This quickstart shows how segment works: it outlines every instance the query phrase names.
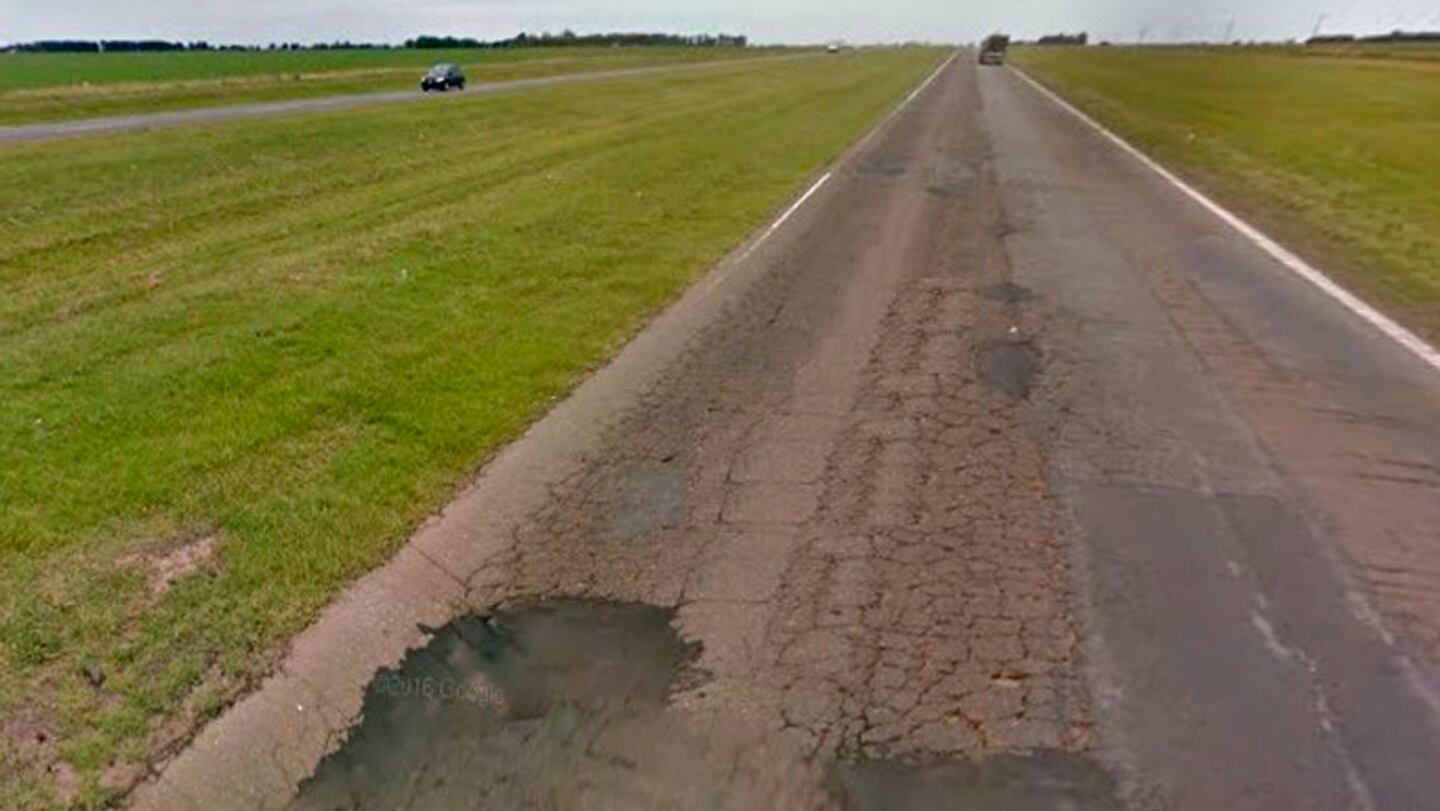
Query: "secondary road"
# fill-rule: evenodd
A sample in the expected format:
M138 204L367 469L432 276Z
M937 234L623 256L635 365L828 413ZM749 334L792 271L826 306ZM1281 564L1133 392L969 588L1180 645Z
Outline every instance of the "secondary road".
M962 55L840 165L783 222L716 272L530 436L414 547L478 608L500 607L496 621L455 627L367 696L365 722L302 788L298 807L458 808L529 801L576 807L890 808L1433 809L1440 792L1440 383L1430 367L1283 266L1006 69L977 69ZM265 730L275 710L254 704L243 719L207 736L141 800L166 807L251 807L264 784L288 790L314 766L280 745L246 761L246 725ZM461 677L490 687L443 711L404 686ZM516 464L533 444L581 447L565 464ZM286 672L324 696L330 681L302 653ZM506 476L544 490L526 504L507 497ZM578 714L544 713L553 694L573 698ZM666 619L700 649L667 638ZM483 556L455 551L495 543Z
M207 107L164 112L0 127L0 143L20 143L131 131L172 128L189 125L291 114L329 112L400 103L440 103L443 99L478 94L494 94L557 85L680 71L694 71L754 62L815 57L803 54L696 62L583 72L497 82L473 82L466 91L443 94L423 94L418 88L418 72L415 89L394 91L332 95L313 98Z

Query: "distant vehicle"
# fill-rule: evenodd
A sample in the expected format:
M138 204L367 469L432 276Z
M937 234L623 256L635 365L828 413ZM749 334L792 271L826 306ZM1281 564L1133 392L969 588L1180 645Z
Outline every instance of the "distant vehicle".
M466 77L460 66L450 63L442 63L436 65L429 70L421 80L421 89L425 92L437 91L444 92L452 89L463 90L466 85Z
M1008 36L1001 34L993 34L985 39L981 47L978 60L980 65L991 65L996 66L1003 65L1007 49L1010 41Z
M828 53L839 53L841 49L840 45L836 43L831 43L827 45L826 49Z

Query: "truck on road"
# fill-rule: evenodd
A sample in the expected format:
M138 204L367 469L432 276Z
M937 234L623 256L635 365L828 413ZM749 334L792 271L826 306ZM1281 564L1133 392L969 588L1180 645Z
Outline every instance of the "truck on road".
M992 34L984 40L981 46L978 60L980 65L1003 65L1010 40L1008 36L1003 34Z

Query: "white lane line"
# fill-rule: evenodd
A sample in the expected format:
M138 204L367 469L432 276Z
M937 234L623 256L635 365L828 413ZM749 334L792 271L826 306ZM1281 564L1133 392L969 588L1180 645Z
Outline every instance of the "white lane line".
M742 261L771 236L817 192L832 178L833 171L825 174L774 222L741 256ZM902 110L924 91L957 56L953 55L933 72L894 110L861 141L862 144L881 130Z
M857 154L865 149L872 140L888 127L890 123L934 81L959 56L958 51L942 64L899 104L877 125L854 146L849 154Z
M832 178L834 170L825 173L798 199L789 207L758 237L739 255L730 267L744 263L754 252L772 236ZM858 142L849 154L858 154L871 139L888 126L891 121L928 87L958 56L959 51L939 66L888 115ZM720 284L729 273L729 267L716 273L703 290L707 294Z
M924 82L909 94L899 107L902 109L917 98L941 73L946 68L958 57L958 51L938 67Z
M766 241L772 236L812 197L831 179L833 172L826 172L799 198L778 217L741 255L738 261L743 262Z
M827 172L818 179L799 199L780 215L777 219L761 237L759 241L763 241L780 229L789 218L798 210L832 178L832 172Z
M1285 267L1310 283L1416 356L1435 370L1440 372L1440 351L1415 334L1383 314L1265 234L1184 181L1080 110L1020 70L1012 67L1013 72L1033 88L1076 117L1216 216Z

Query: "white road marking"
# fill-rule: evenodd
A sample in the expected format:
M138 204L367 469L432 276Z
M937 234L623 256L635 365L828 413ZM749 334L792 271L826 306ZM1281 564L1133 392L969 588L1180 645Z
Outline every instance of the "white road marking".
M938 67L923 83L910 93L896 110L902 109L910 103L924 91L940 74L945 69L958 57L958 51Z
M948 67L959 57L959 51L945 61L899 104L887 117L856 144L852 154L856 154L864 149L867 144L881 132L904 110Z
M1380 312L1262 232L1182 180L1138 149L1020 70L1012 67L1014 73L1033 88L1076 117L1216 216L1286 268L1307 281L1413 354L1436 371L1440 371L1440 351L1418 336Z
M772 236L832 178L834 169L823 174L805 193L788 208L738 256L732 265L716 273L703 290L707 294L720 284L729 273L730 267L743 263ZM958 56L958 51L939 66L893 110L852 148L848 154L853 155L857 154L902 111L922 93Z
M761 237L759 241L763 241L780 229L789 218L797 211L817 192L831 179L833 172L826 172L793 204L777 218L777 219Z
M765 241L783 226L786 221L794 214L822 187L832 178L833 171L825 174L769 227L740 257L741 261L745 259ZM891 120L926 89L956 57L952 55L934 71L917 87L884 120L870 131L860 143L861 146L886 127Z
M774 234L813 196L831 179L834 171L827 171L798 199L789 207L757 238L741 253L734 264L742 264L763 244ZM710 291L728 275L729 268L716 274L714 279L707 285L706 292Z

